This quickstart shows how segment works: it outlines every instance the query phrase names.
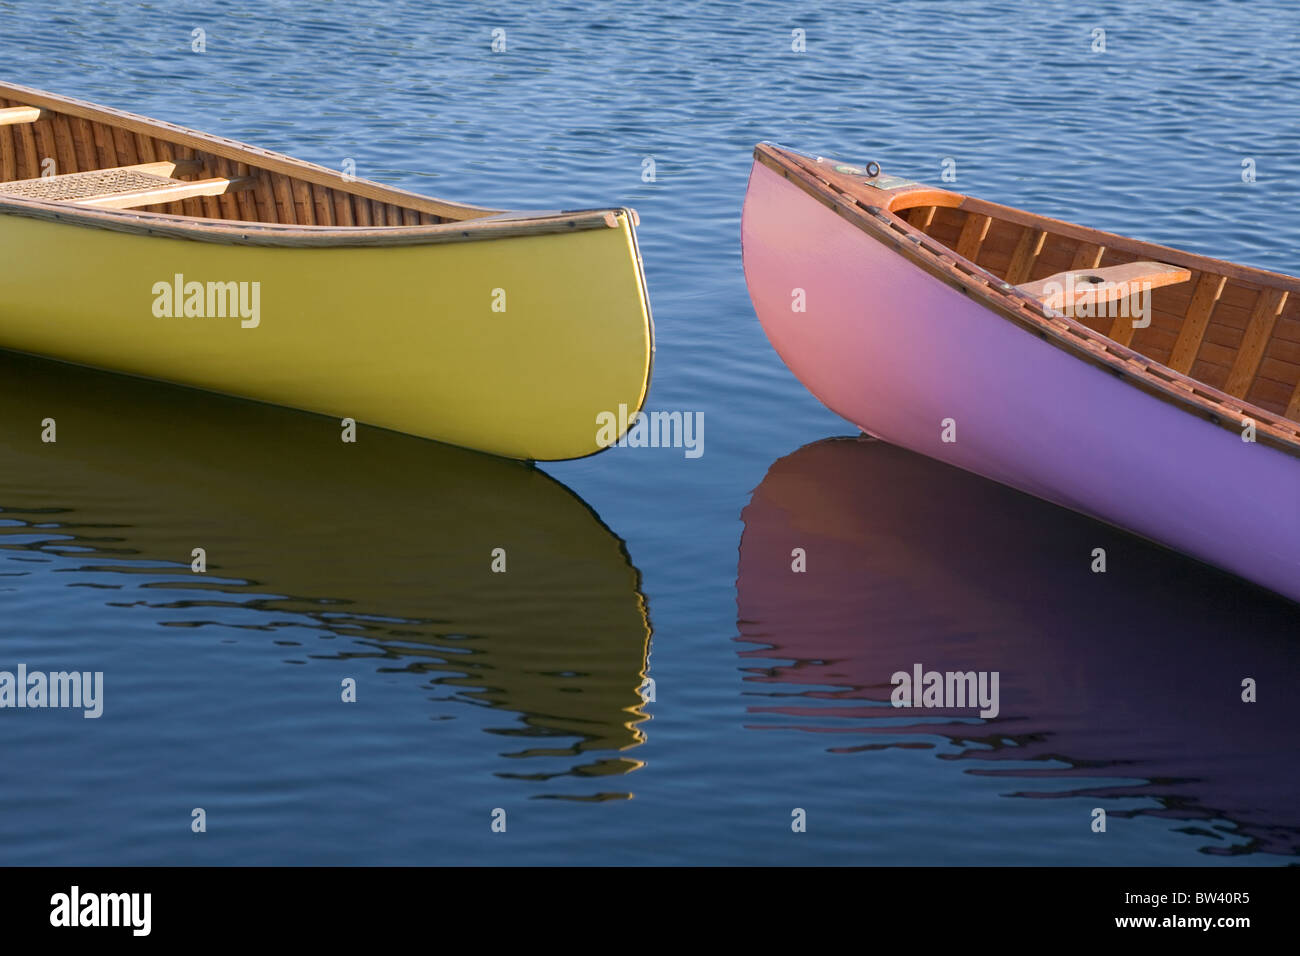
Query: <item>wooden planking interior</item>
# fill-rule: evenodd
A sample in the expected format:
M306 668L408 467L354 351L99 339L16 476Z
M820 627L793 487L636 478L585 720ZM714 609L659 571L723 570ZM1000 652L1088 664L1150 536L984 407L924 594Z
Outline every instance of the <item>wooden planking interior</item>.
M195 179L230 179L253 178L252 189L219 195L192 197L149 207L152 211L208 219L270 223L350 226L435 224L451 220L424 211L369 198L213 154L199 152L157 136L44 108L27 110L39 114L35 120L0 124L0 181L32 179L43 175L42 160L52 161L54 173L82 172L165 160L196 158L203 164ZM0 98L0 109L23 108L25 104Z
M1134 328L1132 315L1078 316L1079 321L1159 363L1267 409L1294 419L1300 416L1300 297L1273 289L1262 300L1260 287L1212 272L1192 270L1190 280L1151 289L1150 325ZM1097 270L1133 262L1138 256L1102 244L952 206L917 205L902 213L909 224L1006 281L1022 275L1025 282L1036 282L1063 272Z

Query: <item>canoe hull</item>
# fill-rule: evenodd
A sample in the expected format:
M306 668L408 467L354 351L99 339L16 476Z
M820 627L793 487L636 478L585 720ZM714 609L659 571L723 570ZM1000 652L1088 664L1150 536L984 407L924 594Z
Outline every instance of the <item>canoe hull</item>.
M312 411L515 458L548 460L580 457L600 450L598 414L642 407L650 374L653 334L630 214L623 211L609 214L610 227L537 235L395 246L277 247L140 235L11 215L0 218L0 347ZM240 283L248 302L257 289L257 323L221 308L222 292L211 314L184 317L184 303L160 304L158 291L180 277L189 283Z
M1044 341L917 267L761 163L753 165L742 223L744 267L756 313L775 349L800 381L829 408L875 436L1143 535L1300 601L1300 460L1196 417ZM1086 572L1092 558L1083 554L1080 567Z

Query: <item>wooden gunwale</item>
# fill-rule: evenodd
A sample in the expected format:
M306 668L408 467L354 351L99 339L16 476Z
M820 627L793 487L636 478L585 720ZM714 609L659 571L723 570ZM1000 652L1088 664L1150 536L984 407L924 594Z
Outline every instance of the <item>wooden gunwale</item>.
M0 195L0 214L99 228L132 234L265 247L314 247L397 246L494 239L617 227L619 215L632 216L631 209L587 210L530 218L528 213L519 213L519 218L487 222L467 221L415 226L372 227L368 228L294 225L197 219L173 214L106 210L31 200L10 200Z
M907 191L902 197L881 190L883 205L868 205L822 176L814 161L763 142L754 149L754 158L880 242L884 242L930 274L997 313L1078 358L1118 375L1148 394L1192 412L1234 433L1240 433L1242 418L1255 421L1257 441L1300 458L1300 424L1178 372L1058 311L1050 313L1038 300L926 235L894 211L917 205L957 208L1113 250L1287 292L1300 292L1300 279L1116 235L930 187Z

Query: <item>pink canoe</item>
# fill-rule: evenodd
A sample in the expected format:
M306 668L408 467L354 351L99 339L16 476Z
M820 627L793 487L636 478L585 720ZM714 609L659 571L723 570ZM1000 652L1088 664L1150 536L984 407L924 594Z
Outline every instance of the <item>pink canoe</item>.
M823 403L870 434L1124 528L1300 601L1300 280L1098 231L881 174L878 168L863 168L763 144L757 147L742 220L743 258L750 296L769 339L790 369Z

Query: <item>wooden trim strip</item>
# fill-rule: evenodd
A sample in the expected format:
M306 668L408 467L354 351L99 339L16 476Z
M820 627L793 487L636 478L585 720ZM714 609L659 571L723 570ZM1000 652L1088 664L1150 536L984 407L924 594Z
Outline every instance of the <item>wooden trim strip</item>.
M1278 316L1284 308L1289 294L1285 291L1266 288L1261 290L1223 390L1234 397L1244 398L1255 378Z
M1167 364L1176 372L1188 374L1194 365L1199 352L1214 309L1219 299L1226 282L1226 276L1205 273L1201 275L1180 328L1178 336Z

